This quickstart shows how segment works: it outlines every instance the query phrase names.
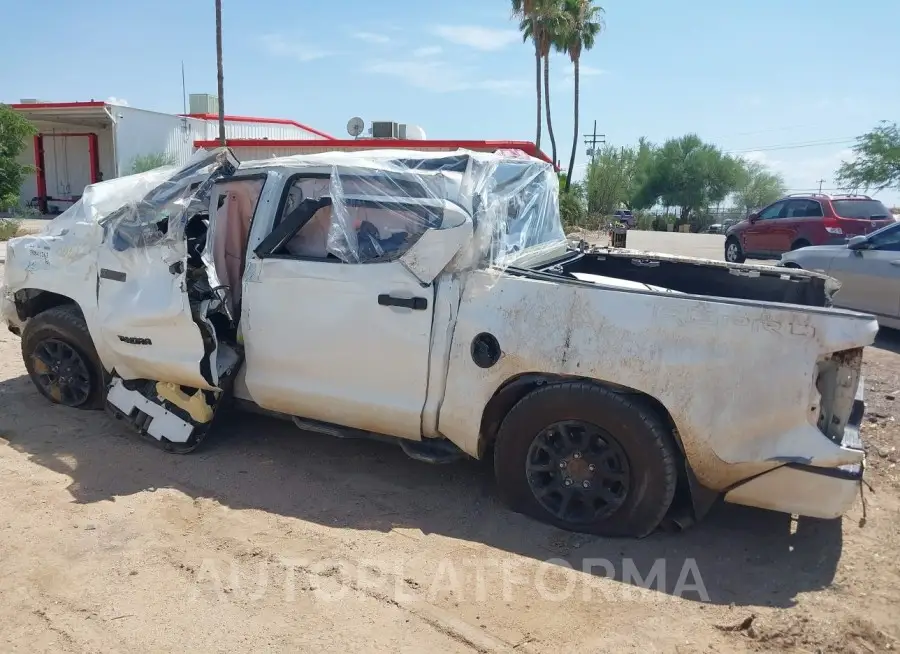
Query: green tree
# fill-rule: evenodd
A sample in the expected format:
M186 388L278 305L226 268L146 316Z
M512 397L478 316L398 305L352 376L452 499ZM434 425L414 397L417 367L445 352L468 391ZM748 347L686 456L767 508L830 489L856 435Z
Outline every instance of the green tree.
M566 24L567 30L562 36L560 45L568 54L573 64L574 82L574 116L573 141L569 164L566 176L566 188L570 188L575 162L575 158L579 142L580 69L580 61L583 52L592 49L604 26L603 17L603 8L595 5L589 0L564 0L564 7L569 19Z
M541 83L541 53L539 40L533 37L537 35L533 33L531 39L534 46L535 54L535 79L536 101L536 133L535 144L538 149L540 147L542 120L542 103L541 98L542 94ZM525 20L530 20L534 13L538 0L512 0L512 6L513 16L519 19L520 23ZM523 35L524 40L528 41L528 37Z
M654 160L656 150L656 146L645 137L641 137L636 148L629 178L627 198L623 201L627 208L633 210L640 206L640 196L647 184Z
M534 0L532 11L520 20L520 27L524 41L531 41L535 43L543 63L543 93L548 135L551 142L552 159L555 165L557 158L557 147L552 125L550 95L550 81L549 58L551 50L562 50L564 41L569 31L568 23L570 18L569 14L564 10L561 0Z
M883 121L871 131L857 138L857 142L853 149L855 157L853 161L843 162L837 172L838 183L850 189L873 189L877 192L889 188L900 188L900 128L897 124Z
M695 133L669 140L654 153L646 181L638 193L638 208L645 208L660 202L666 206L681 207L681 222L689 222L692 212L721 201L740 186L743 170L741 161L725 154L713 145L704 143Z
M34 168L19 163L18 158L26 146L26 139L37 133L33 125L7 105L0 104L0 210L11 209L19 204L20 189L25 177Z
M785 184L782 176L771 171L761 163L752 161L744 161L739 185L735 193L736 204L743 212L748 212L754 209L763 207L774 202L783 196L785 192Z
M140 173L155 169L160 167L174 164L174 159L169 155L165 153L149 153L151 154L140 155L135 157L132 162L132 173Z
M579 184L573 184L567 188L564 185L564 177L560 174L559 185L559 201L560 217L566 234L575 228L586 226L586 217L584 197L584 188Z
M604 216L610 215L623 204L627 203L638 152L632 148L623 148L607 145L594 156L587 170L585 181L588 208L588 212L593 215Z

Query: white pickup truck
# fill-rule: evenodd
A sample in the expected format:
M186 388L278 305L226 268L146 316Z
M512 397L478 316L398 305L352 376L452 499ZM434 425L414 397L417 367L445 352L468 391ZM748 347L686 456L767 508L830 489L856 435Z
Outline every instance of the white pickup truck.
M863 347L873 342L878 325L871 316L829 308L835 282L815 273L567 245L558 216L558 180L550 165L515 153L338 152L241 164L225 149L199 153L184 167L162 169L88 186L81 201L54 221L43 234L10 240L0 310L11 331L21 336L24 363L38 390L53 402L77 408L106 408L173 452L190 452L212 430L224 406L242 403L290 418L306 430L394 439L413 457L440 463L461 456L493 458L499 492L512 508L563 528L605 535L645 536L666 520L682 525L700 517L715 499L808 516L835 518L846 512L860 490L865 458L858 431L863 411L861 369Z

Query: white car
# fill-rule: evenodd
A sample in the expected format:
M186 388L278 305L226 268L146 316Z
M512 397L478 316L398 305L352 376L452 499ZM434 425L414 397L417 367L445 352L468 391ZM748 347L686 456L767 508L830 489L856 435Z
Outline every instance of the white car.
M876 316L881 326L900 330L900 223L894 222L866 235L853 236L846 244L803 247L782 255L779 266L811 270L829 275L840 282L840 289L834 297L834 304L843 308L866 312Z
M870 316L828 308L834 282L824 275L633 252L568 248L559 218L557 175L548 163L507 153L339 152L239 164L228 149L198 153L184 169L167 168L88 186L81 200L39 235L10 240L0 310L11 331L21 335L25 365L38 390L52 401L75 408L106 407L154 442L177 452L191 451L217 426L218 409L231 401L288 417L306 430L390 438L414 457L432 462L492 456L500 494L514 509L566 529L608 535L646 536L666 518L680 524L699 518L715 499L799 514L833 519L846 511L860 490L864 456L858 430L862 415L861 349L874 341L878 323Z

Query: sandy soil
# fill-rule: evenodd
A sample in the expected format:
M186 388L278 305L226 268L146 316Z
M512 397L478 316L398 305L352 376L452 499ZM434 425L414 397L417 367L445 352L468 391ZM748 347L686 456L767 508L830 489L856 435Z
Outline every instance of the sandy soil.
M641 541L599 539L558 531L509 512L496 501L489 467L475 462L439 467L413 462L393 446L302 433L286 422L240 414L200 452L184 457L163 453L102 413L69 410L49 405L33 389L20 360L18 337L0 332L0 634L0 652L123 652L344 651L701 652L706 651L881 652L900 647L900 570L898 563L900 492L900 336L891 333L866 353L869 416L864 433L870 457L866 523L859 503L842 521L792 520L787 516L720 504L703 523L682 534L657 534Z

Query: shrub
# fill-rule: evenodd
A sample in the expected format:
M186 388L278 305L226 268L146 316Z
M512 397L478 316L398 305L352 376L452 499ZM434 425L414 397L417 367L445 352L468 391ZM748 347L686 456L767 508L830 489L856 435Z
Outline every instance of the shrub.
M174 158L165 153L148 153L150 154L140 155L135 157L132 162L132 173L141 173L165 166L174 164Z
M0 242L9 240L9 239L14 237L19 233L20 227L20 223L17 219L9 218L0 218Z

